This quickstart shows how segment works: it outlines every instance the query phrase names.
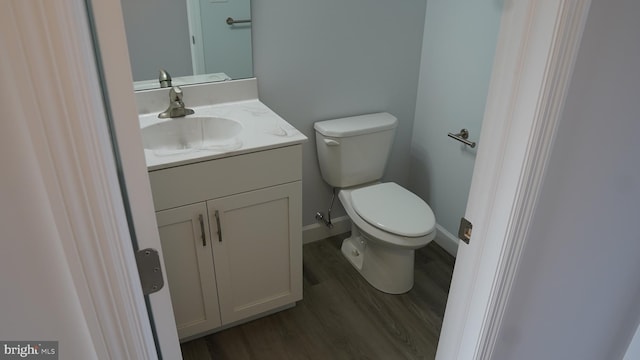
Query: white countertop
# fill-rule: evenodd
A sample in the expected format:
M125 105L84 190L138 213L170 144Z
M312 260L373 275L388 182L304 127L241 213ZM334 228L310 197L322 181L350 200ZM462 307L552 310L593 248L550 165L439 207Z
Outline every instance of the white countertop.
M244 128L237 137L237 145L230 150L224 150L194 149L187 152L176 154L165 154L157 153L152 150L145 149L146 164L149 171L215 159L302 143L308 138L258 100L253 99L243 101L231 102L205 106L193 107L195 114L190 116L207 116L231 119L240 123ZM166 121L177 121L181 119L159 119L156 113L139 115L140 127L142 128Z

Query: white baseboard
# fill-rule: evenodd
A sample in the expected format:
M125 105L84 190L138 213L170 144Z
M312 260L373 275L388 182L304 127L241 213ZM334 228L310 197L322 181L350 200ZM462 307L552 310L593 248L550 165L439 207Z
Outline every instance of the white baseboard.
M436 237L434 241L446 251L453 256L456 257L458 246L459 241L457 237L449 232L440 225L436 224L437 233Z
M351 230L351 222L347 215L333 219L332 220L333 227L329 228L319 223L304 226L302 229L303 235L303 244L306 244L320 240L333 236L347 232Z

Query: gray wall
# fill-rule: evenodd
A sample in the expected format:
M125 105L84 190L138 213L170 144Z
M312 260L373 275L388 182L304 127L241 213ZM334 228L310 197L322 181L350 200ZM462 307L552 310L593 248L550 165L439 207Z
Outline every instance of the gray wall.
M457 132L464 127L470 131L470 140L478 141L483 116L502 10L502 3L498 1L450 0L429 0L427 6L415 120L411 145L411 168L410 189L427 201L433 210L438 224L452 234L456 234L460 219L465 211L477 151L447 137L448 132Z
M159 68L164 68L174 77L179 76L192 75L191 52L190 48L186 1L164 0L122 0L122 6L132 70L134 81L156 79L158 75Z
M637 327L640 313L640 233L636 230L640 217L640 170L638 157L640 153L640 72L637 67L640 62L640 2L633 0L593 0L568 95L541 195L508 308L500 334L494 359L578 359L583 360L620 359Z
M308 136L310 140L303 146L303 225L315 223L314 215L317 210L325 211L329 204L330 188L322 181L317 162L313 125L315 121L372 112L387 111L399 118L399 126L386 174L386 179L406 185L409 172L409 152L415 107L426 0L378 1L356 0L345 1L339 0L316 1L306 0L262 0L252 2L254 70L258 79L260 99L290 123ZM345 213L342 209L336 209L335 217Z

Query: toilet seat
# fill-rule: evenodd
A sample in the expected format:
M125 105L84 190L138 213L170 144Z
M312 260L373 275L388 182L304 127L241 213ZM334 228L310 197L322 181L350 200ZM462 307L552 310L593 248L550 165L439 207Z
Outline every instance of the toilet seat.
M362 187L351 191L351 202L355 211L363 220L379 229L389 233L407 237L421 237L433 232L435 225L435 217L432 210L421 198L395 183L389 182Z

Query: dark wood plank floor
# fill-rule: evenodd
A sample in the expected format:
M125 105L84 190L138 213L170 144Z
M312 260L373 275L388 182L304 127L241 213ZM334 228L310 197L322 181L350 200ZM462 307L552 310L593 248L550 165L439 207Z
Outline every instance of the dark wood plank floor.
M380 292L369 285L339 252L342 238L336 237L304 245L304 298L294 308L198 339L182 344L182 352L185 360L198 359L232 360L309 359L434 359L455 259L433 242L416 252L414 288L408 293L401 295L391 295Z

